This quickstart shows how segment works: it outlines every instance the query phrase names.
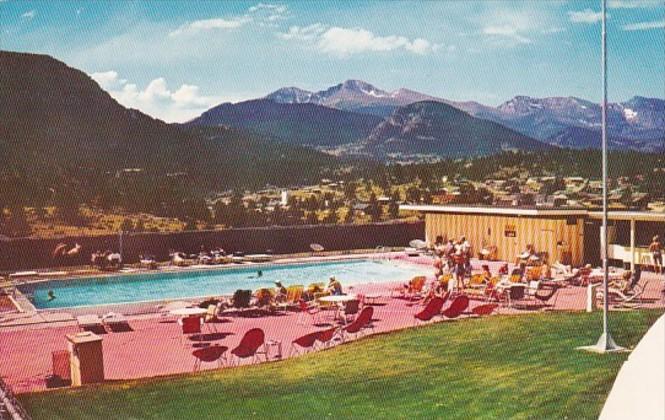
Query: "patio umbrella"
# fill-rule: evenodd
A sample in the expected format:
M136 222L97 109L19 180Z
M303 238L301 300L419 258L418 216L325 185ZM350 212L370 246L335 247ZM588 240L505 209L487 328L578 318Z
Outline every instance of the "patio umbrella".
M427 243L425 241L418 239L414 239L409 242L409 246L416 249L422 249L427 247Z
M325 248L321 245L316 243L312 243L311 245L310 243L310 249L315 252L321 252L325 250Z

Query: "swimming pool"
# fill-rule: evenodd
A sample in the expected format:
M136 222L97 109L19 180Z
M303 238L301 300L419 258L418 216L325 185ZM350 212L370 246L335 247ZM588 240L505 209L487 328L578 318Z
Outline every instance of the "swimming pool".
M425 266L401 262L362 259L328 262L322 262L299 264L273 264L260 266L173 272L108 276L91 278L50 281L23 285L18 288L29 297L36 308L45 309L166 300L182 298L224 295L231 295L236 289L248 289L255 290L262 287L274 287L274 280L280 280L284 285L299 284L306 285L316 282L326 282L332 274L345 286L360 284L405 281L414 276L430 274L431 269ZM55 295L55 299L49 300L48 295L50 289ZM260 268L262 275L257 276Z

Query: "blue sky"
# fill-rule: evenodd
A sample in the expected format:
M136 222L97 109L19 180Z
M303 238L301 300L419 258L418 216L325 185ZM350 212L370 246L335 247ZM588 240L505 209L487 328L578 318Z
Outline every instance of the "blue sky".
M517 95L542 96L576 96L596 101L600 100L600 0L467 1L463 0L417 2L399 1L301 1L293 2L195 1L34 1L0 0L0 49L7 50L46 53L90 74L120 102L171 122L189 119L214 104L262 96L284 85L319 90L348 79L361 79L387 90L405 87L453 100L474 100L494 106ZM665 8L663 0L609 0L609 95L611 101L624 101L635 95L665 97Z

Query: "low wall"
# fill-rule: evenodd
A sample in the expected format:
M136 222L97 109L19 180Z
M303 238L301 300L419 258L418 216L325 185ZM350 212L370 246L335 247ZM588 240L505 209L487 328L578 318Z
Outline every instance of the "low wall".
M170 249L190 253L198 253L202 245L207 249L221 247L228 252L241 251L247 253L263 253L270 249L276 254L308 252L310 243L319 243L327 250L370 249L380 245L389 246L406 246L411 239L424 239L425 231L423 222L405 222L401 223L384 223L360 225L327 225L242 228L213 231L195 231L171 233L136 233L124 234L122 241L124 263L137 263L139 254L151 254L156 256L158 260L167 260ZM119 251L119 235L114 235L88 237L73 237L53 239L41 239L23 238L0 241L0 271L11 271L35 268L82 265L89 263L92 252L99 250ZM75 257L54 259L52 253L57 244L62 242L72 246L77 243L82 246L81 254Z

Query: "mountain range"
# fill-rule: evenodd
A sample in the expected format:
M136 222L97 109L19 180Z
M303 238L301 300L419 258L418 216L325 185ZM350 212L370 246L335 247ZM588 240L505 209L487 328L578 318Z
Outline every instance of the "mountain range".
M391 92L385 91L365 82L357 80L348 80L342 83L318 92L312 92L293 87L285 87L264 97L280 104L309 103L348 111L366 113L387 118L399 107L422 101L432 101L447 104L478 118L493 121L528 136L554 145L578 148L600 148L600 141L596 141L600 131L601 105L579 98L567 97L534 98L526 96L518 96L496 107L489 106L471 101L463 102L453 101L402 88ZM665 151L665 100L637 96L625 102L608 104L608 134L614 146L644 151Z
M295 88L285 88L259 99L216 106L186 124L169 124L120 105L89 76L49 56L0 51L0 180L18 174L24 179L41 178L48 187L79 174L108 174L127 168L141 168L159 177L174 173L185 173L191 185L219 190L234 185L285 184L307 182L356 161L346 159L360 156L375 161L407 162L486 155L512 150L547 152L553 147L590 148L598 144L598 105L575 98L554 98L536 99L519 96L495 108L472 102L453 102L405 89L388 92L361 81L348 81L319 92L310 92ZM636 97L628 101L610 106L610 146L663 153L665 106L663 100Z

